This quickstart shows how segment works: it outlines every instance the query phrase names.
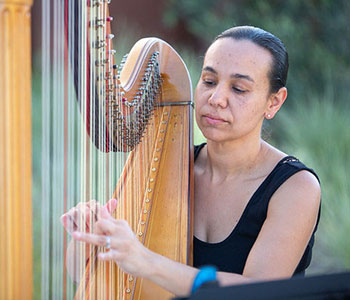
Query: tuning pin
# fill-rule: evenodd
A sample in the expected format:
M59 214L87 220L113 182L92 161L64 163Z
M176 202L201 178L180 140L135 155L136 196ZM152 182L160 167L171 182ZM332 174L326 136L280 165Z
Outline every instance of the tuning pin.
M105 23L103 19L96 19L95 23L96 25L96 27L104 27L105 25Z
M103 4L103 0L95 0L95 3L94 1L93 6L97 6L98 7Z

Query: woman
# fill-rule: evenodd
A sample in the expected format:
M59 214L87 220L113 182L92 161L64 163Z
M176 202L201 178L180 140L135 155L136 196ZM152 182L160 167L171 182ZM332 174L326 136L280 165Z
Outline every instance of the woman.
M272 119L281 107L287 96L286 82L288 67L288 56L282 42L273 35L258 28L244 26L232 28L219 35L208 49L204 59L202 73L195 92L196 118L199 127L207 140L207 144L196 147L195 160L194 267L177 263L150 251L139 242L126 222L113 219L106 208L101 208L101 217L95 226L93 235L75 231L73 236L76 240L103 246L110 242L111 251L99 254L99 259L115 261L125 272L149 279L175 294L180 296L189 294L195 277L200 273L196 267L212 263L218 268L217 279L220 285L228 285L288 277L303 272L310 262L314 231L317 226L320 202L320 188L318 180L313 171L305 167L302 163L273 147L261 139L263 119ZM113 199L109 204L112 210L117 204ZM81 205L83 211L89 207Z

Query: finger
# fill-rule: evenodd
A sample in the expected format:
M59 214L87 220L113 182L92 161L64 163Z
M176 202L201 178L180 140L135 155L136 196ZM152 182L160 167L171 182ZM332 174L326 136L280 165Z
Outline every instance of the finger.
M100 212L101 218L107 219L112 218L113 220L113 218L109 212L106 206L108 205L104 206L102 206Z
M94 200L93 201L90 205L89 207L91 211L94 215L97 215L99 213L100 207L101 206L100 203L99 203Z
M115 250L111 249L107 252L101 252L98 254L98 258L103 261L108 261L115 260L117 257L118 252Z
M77 230L77 226L72 216L68 214L65 214L61 216L60 220L66 231L70 234L74 231Z
M110 199L106 205L107 206L105 206L110 213L113 213L117 206L118 200L116 199Z
M91 223L93 219L93 216L92 218L90 217L91 213L90 209L87 206L85 209L85 212L83 212L83 216L85 217L85 226L86 230L84 231L89 232L90 232L90 225L92 225Z
M106 219L101 219L95 224L94 228L94 232L97 234L106 235L112 235L116 234L118 230L117 225L112 221L114 220Z
M86 231L89 232L90 232L94 225L97 219L95 214L93 210L93 208L86 207L85 210L85 212L83 213L85 217Z
M60 218L61 223L64 227L65 229L66 227L67 222L67 218L68 218L66 214L63 214Z
M80 209L78 209L74 211L74 215L73 219L75 223L76 229L76 230L81 231L86 231L86 217L85 212Z
M97 202L95 200L91 200L90 206L85 208L86 224L87 231L92 231L94 225L99 218L99 213L101 205Z
M91 200L87 202L86 201L86 206L90 207L94 207L96 204L96 200L93 199Z
M89 233L85 233L76 231L72 233L72 235L75 240L83 242L97 246L105 246L107 242L106 236L102 235L93 234Z
M80 209L81 207L86 205L86 203L84 202L79 202L75 207L75 208Z
M61 223L68 233L68 229L69 223L68 225L69 220L67 219L69 218L68 215L64 214L60 217L60 219Z

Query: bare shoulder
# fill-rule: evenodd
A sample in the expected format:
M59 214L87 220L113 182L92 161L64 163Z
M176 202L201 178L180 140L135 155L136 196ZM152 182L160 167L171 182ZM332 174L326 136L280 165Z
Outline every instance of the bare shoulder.
M320 186L319 182L314 174L307 170L301 170L292 176L286 181L285 188L300 189L304 191L316 192L320 192Z
M275 193L271 199L270 207L275 207L281 205L294 205L303 206L314 205L317 209L320 201L321 191L320 185L318 180L314 174L307 170L301 170L293 175L283 183L279 189ZM271 165L275 164L283 158L287 156L287 154L270 145L266 143L264 146L268 149L272 159Z
M294 212L301 217L309 214L310 215L315 216L318 212L320 204L321 192L320 184L314 174L306 170L301 170L289 178L276 192L270 200L269 211L270 216L275 212L281 215L281 211L290 213Z

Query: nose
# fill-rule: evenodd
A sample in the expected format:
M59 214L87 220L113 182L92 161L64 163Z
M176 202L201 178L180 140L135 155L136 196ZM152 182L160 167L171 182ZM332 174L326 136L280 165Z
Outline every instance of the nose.
M228 95L226 89L221 85L217 85L210 97L209 96L208 102L210 105L216 108L218 107L222 108L226 108L228 104Z

